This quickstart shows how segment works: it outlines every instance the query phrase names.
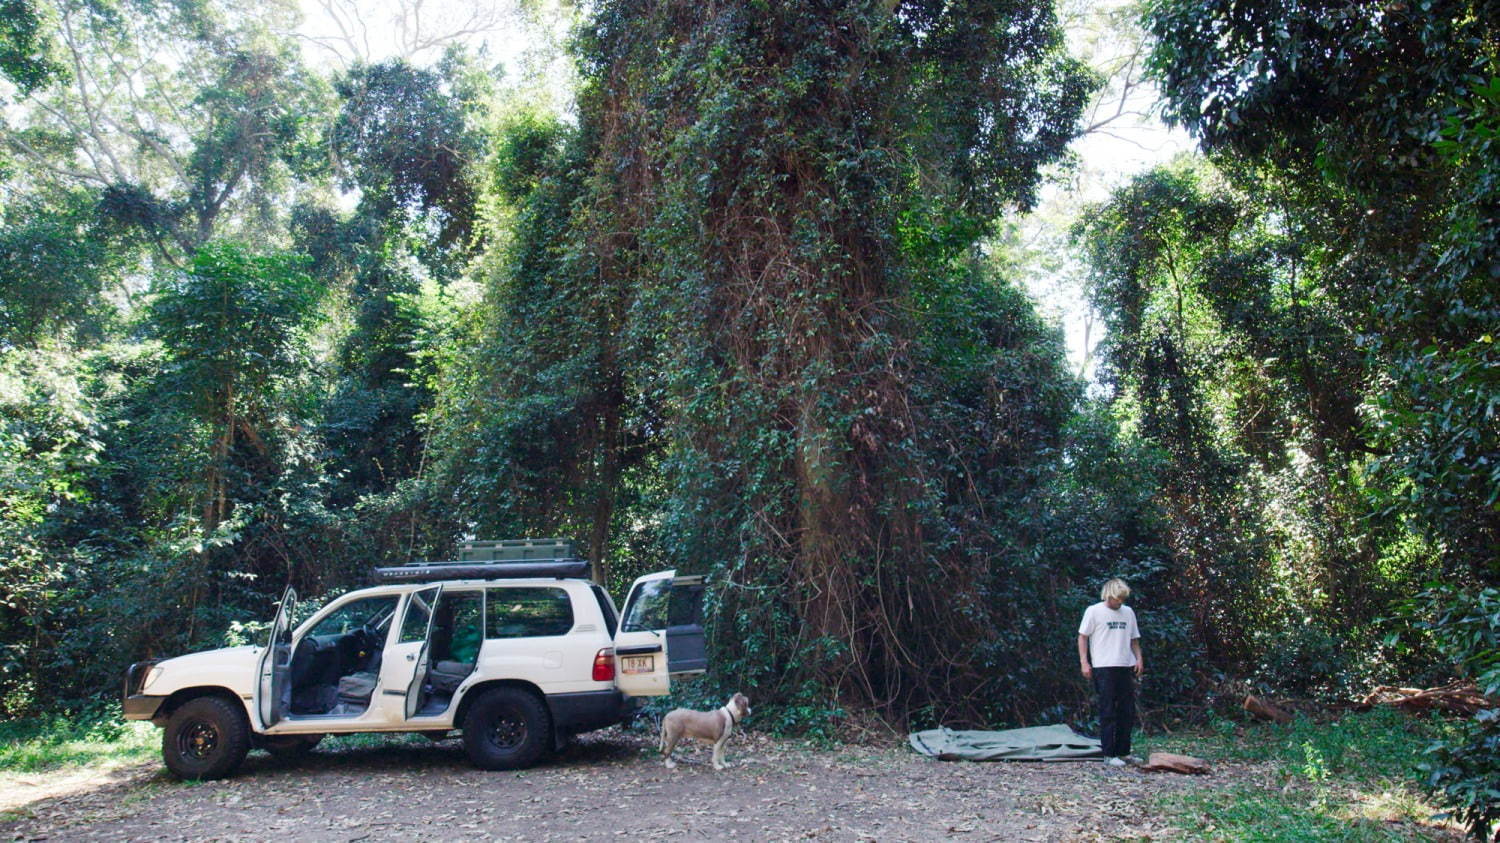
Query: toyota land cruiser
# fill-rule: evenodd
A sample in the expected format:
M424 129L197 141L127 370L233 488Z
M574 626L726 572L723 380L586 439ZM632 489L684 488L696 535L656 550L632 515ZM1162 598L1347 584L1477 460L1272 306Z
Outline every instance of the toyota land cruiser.
M667 694L673 679L703 673L707 666L701 617L702 577L679 577L671 570L635 579L620 615L606 591L587 578L589 567L568 542L547 539L470 542L460 546L460 561L376 569L383 584L342 595L293 629L295 594L289 587L282 599L265 646L227 648L131 665L125 678L124 717L163 726L163 758L170 771L183 778L218 778L233 772L253 746L279 755L306 752L326 734L366 732L417 732L439 737L459 728L468 759L484 769L524 768L571 735L626 721L645 697Z

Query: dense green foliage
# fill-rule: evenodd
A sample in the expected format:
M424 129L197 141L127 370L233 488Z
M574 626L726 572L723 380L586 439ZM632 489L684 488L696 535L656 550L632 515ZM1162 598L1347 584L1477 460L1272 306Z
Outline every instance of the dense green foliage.
M1429 774L1428 784L1443 797L1455 816L1481 838L1500 832L1500 749L1500 705L1479 711L1457 736L1435 742L1428 750L1430 761L1422 765ZM1437 589L1422 593L1410 614L1426 618L1417 625L1435 640L1436 647L1493 699L1500 699L1500 589L1488 588L1477 592Z
M1439 570L1421 544L1368 490L1372 448L1358 412L1366 370L1357 337L1319 282L1317 256L1298 232L1285 230L1271 207L1226 185L1206 168L1183 166L1157 170L1136 178L1079 228L1094 270L1092 298L1109 328L1099 354L1119 408L1131 418L1144 438L1160 446L1168 465L1158 481L1166 535L1176 570L1171 589L1191 610L1196 635L1221 669L1290 690L1345 694L1384 671L1386 654L1372 647L1348 648L1343 644L1379 639L1378 619Z
M1096 302L1111 324L1106 354L1120 402L1172 459L1174 469L1165 482L1169 537L1200 627L1222 669L1286 685L1295 676L1363 680L1391 669L1460 674L1485 644L1433 636L1384 638L1381 619L1401 612L1418 627L1460 627L1459 594L1500 583L1500 345L1500 242L1494 222L1500 202L1494 154L1500 96L1500 9L1492 2L1240 5L1216 0L1155 0L1145 18L1155 38L1150 64L1163 87L1168 117L1194 131L1215 167L1212 174L1181 167L1148 174L1124 189L1081 231L1093 255ZM1492 823L1497 802L1482 746L1494 718L1486 712L1473 726L1474 741L1449 747L1436 779L1477 832ZM1455 589L1445 597L1406 599L1439 578Z
M63 67L49 56L50 44L42 30L38 9L28 0L4 0L0 5L0 78L9 79L24 95L64 72Z
M0 3L0 144L0 716L35 715L111 692L129 661L242 639L287 583L317 598L363 583L369 564L442 555L460 538L558 534L582 541L617 595L635 574L667 567L709 574L711 655L717 675L773 705L775 723L791 730L872 712L896 722L993 723L1077 717L1087 696L1071 647L1077 616L1109 574L1129 578L1149 636L1145 706L1161 713L1225 677L1301 694L1345 696L1375 679L1492 677L1500 486L1496 141L1500 99L1493 3L1256 8L1211 0L1158 0L1147 16L1169 115L1198 134L1208 155L1144 173L1085 216L1075 242L1092 267L1090 299L1107 324L1097 391L1067 372L1061 335L1035 312L1000 223L1036 204L1045 171L1063 160L1098 77L1070 57L1049 4L883 0L807 3L600 1L574 37L580 88L566 117L531 104L478 56L454 47L431 67L372 60L326 74L301 63L285 5L248 12L216 0ZM1493 715L1434 753L1434 782L1477 829L1492 821ZM1410 599L1441 578L1455 587Z
M1382 457L1375 466L1395 506L1420 517L1422 531L1439 545L1446 570L1491 580L1500 575L1495 549L1500 546L1500 466L1491 458L1500 448L1494 415L1499 385L1494 328L1500 321L1500 244L1493 223L1500 192L1495 173L1497 44L1500 15L1492 2L1454 2L1388 9L1377 2L1345 7L1265 8L1262 15L1240 17L1225 4L1174 1L1155 4L1149 18L1160 42L1152 61L1163 79L1171 115L1199 133L1208 152L1224 157L1228 167L1283 194L1288 225L1322 251L1316 283L1369 352L1371 367L1387 377L1369 391L1370 431Z
M381 74L404 82L435 125L470 131L447 101L469 114L477 81L458 53L433 74L392 66L352 69L333 85L300 65L288 39L267 27L274 15L247 20L211 3L143 7L92 3L50 7L48 14L70 46L69 85L39 86L7 113L4 140L14 167L6 179L0 300L3 333L5 606L0 612L0 682L7 714L48 710L108 691L128 661L221 642L239 623L260 619L288 581L315 592L357 584L370 558L410 558L429 535L403 487L421 460L416 419L430 399L412 355L442 333L441 294L423 295L426 278L451 278L468 242L465 227L433 226L433 213L466 220L474 204L463 180L479 144L447 129L425 138L448 163L442 178L424 177L420 188L442 190L446 207L413 190L380 190L407 177L402 153L383 139L405 135L381 116ZM352 212L331 211L326 197L337 175L365 197ZM452 541L452 522L432 519L443 541ZM336 173L328 164L331 147L350 168ZM127 63L141 71L126 78L114 71ZM298 255L265 244L295 245Z
M112 276L130 262L117 248L119 242L95 213L96 197L88 190L70 190L18 198L0 213L0 290L0 342L12 347L38 347L58 331L59 326L81 341L98 342L115 319L112 309L98 299Z

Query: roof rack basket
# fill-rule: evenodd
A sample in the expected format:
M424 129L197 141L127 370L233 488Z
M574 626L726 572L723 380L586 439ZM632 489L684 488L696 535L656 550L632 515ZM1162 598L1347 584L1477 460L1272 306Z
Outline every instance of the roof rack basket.
M459 560L453 561L416 563L400 566L375 568L376 578L383 582L428 582L459 579L586 578L590 572L590 562L579 557L574 542L558 539L512 539L462 542L459 546Z

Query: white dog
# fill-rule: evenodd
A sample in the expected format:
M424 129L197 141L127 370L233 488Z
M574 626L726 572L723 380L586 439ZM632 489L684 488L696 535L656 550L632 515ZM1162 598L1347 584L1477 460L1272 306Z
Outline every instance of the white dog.
M664 717L661 726L661 740L660 749L664 756L666 768L675 768L676 764L672 758L672 754L678 742L684 737L713 742L713 765L715 770L722 770L726 765L723 758L724 746L734 730L735 725L751 712L749 699L743 693L735 693L723 708L708 712L703 712L681 708L673 710Z

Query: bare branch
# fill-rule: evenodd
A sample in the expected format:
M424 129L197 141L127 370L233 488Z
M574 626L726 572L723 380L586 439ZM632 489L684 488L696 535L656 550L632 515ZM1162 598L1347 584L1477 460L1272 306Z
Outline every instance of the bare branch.
M34 99L27 101L59 123L70 133L82 138L91 136L88 128L79 124L67 113L43 100ZM117 174L112 175L108 166L97 157L91 145L81 144L78 151L88 159L96 174L95 178L105 184L120 180ZM40 151L28 146L34 154L41 155ZM52 167L47 165L56 172L63 172ZM12 138L14 142L20 143L19 139Z
M14 150L22 154L32 164L55 174L83 181L93 181L104 187L112 182L99 171L91 172L69 169L53 163L51 158L29 144L19 136L9 133L5 139L5 143Z
M496 5L484 2L466 6L452 0L398 0L394 3L375 4L366 0L318 0L325 25L331 25L338 34L298 34L300 38L329 52L345 66L355 62L367 62L381 58L376 47L383 47L394 57L410 60L423 52L498 30L506 16ZM374 42L385 32L392 43L387 46ZM377 20L376 25L369 25L368 20Z
M1150 114L1144 109L1131 107L1138 95L1146 89L1146 84L1139 74L1139 65L1145 50L1144 43L1138 41L1131 52L1118 62L1118 66L1109 73L1112 83L1107 90L1118 91L1111 96L1098 98L1090 108L1090 121L1083 134L1094 133L1106 126L1127 117L1146 119ZM1100 117L1099 113L1108 103L1112 103L1115 109L1108 116Z
M347 47L347 43L340 38L311 36L303 33L297 33L293 36L326 50L338 64L341 68L348 69L350 62L345 51L339 48L341 43Z
M1144 151L1154 152L1161 147L1153 147L1118 132L1105 129L1101 129L1092 133L1112 138L1119 141L1130 144Z
M64 42L67 46L74 67L76 84L85 117L90 125L88 135L93 138L99 146L100 151L109 161L117 180L127 180L126 172L115 157L98 125L96 108L90 95L88 81L90 77L74 34L71 16L63 13L60 18Z

